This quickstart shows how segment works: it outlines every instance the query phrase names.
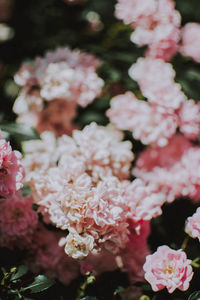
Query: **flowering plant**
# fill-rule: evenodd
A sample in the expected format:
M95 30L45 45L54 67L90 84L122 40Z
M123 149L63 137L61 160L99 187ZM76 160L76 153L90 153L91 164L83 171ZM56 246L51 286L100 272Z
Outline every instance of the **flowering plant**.
M67 298L71 300L110 299L134 300L199 299L200 199L200 40L200 4L195 0L190 2L177 0L50 0L26 2L0 0L0 46L3 54L0 60L1 99L0 132L0 299L46 299L59 300Z

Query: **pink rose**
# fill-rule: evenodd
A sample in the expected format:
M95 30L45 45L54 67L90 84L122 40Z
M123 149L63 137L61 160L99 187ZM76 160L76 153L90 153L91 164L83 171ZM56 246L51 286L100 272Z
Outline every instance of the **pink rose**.
M170 249L169 247L164 245L159 247L155 253L146 257L146 261L143 267L145 274L145 279L151 284L153 291L157 291L162 290L165 286L170 294L176 289L178 289L182 291L186 291L189 287L189 283L193 277L193 273L192 268L190 264L191 260L187 259L186 255L181 249L177 250Z

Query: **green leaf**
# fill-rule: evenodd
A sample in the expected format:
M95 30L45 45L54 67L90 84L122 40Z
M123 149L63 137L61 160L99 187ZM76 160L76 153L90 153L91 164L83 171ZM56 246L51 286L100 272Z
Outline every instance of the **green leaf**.
M36 130L34 129L30 126L26 124L14 123L1 123L0 125L0 129L9 133L14 136L17 140L22 141L32 140L36 139L40 139L40 137Z
M43 275L38 275L32 283L28 286L24 288L22 288L22 291L25 291L30 289L31 293L37 293L45 290L51 287L55 282L54 280L47 277Z
M11 280L12 281L13 281L17 280L23 276L28 272L28 267L25 265L20 265L17 269L15 273L13 275L12 273Z
M189 300L199 300L200 298L200 291L196 291L190 295L188 299Z

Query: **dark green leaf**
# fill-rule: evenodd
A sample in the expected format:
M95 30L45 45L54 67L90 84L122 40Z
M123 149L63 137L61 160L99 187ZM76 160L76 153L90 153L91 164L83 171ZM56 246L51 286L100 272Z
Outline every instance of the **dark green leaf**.
M12 281L14 281L20 278L28 272L28 267L25 265L20 265L17 269L15 273L13 275L12 273L11 280Z
M200 298L200 291L196 291L190 295L188 299L189 300L199 300Z
M36 139L40 139L40 137L38 133L31 127L26 124L14 123L3 123L1 124L0 125L0 129L9 133L14 136L17 140L22 141L32 140Z
M22 288L22 291L25 291L30 289L31 293L37 293L45 290L51 287L55 282L55 281L43 275L38 275L32 283L28 286L24 288Z

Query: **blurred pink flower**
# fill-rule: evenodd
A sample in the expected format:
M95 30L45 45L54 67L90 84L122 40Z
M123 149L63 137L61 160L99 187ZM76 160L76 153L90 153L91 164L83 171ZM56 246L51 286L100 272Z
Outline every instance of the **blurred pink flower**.
M73 127L72 120L75 118L78 105L85 107L100 95L103 85L103 80L97 76L96 71L100 64L100 61L92 55L76 50L72 50L68 48L59 48L53 52L47 52L44 58L37 57L32 64L23 64L19 71L14 77L17 84L21 85L22 89L21 93L15 102L13 109L15 113L19 115L18 122L28 123L34 127L40 132L47 130L52 130L58 136L64 133L71 134Z
M169 110L175 110L179 108L184 101L186 101L186 97L181 90L181 86L174 82L175 72L171 64L167 63L160 59L155 59L148 57L144 58L139 58L135 64L133 64L129 71L129 75L138 82L140 88L143 94L148 100L151 104L158 105Z
M148 49L146 55L156 58L160 58L164 60L170 60L178 51L179 47L178 43L180 39L180 30L181 18L179 12L175 10L175 6L173 0L150 0L146 1L142 0L141 1L135 0L118 0L118 4L116 6L116 17L122 20L127 24L130 24L135 30L132 35L131 38L132 41L140 46L148 45Z
M32 197L22 197L21 193L20 191L13 195L1 200L0 201L0 247L7 247L12 249L16 247L21 249L28 248L32 242L33 234L35 230L37 225L38 219L37 213L33 210L32 205L33 204Z
M198 238L200 242L200 208L198 208L194 214L190 217L187 218L185 230L190 236L194 238Z
M183 196L187 196L197 201L200 200L199 194L200 186L199 184L200 180L199 174L200 158L200 150L198 146L193 146L187 139L180 135L176 135L170 140L168 145L162 148L158 148L152 147L141 153L136 163L136 167L132 170L134 175L144 180L145 182L154 184L160 192L165 193L167 202L172 202L176 197Z
M192 58L197 62L200 62L200 24L198 23L188 23L183 27L182 32L182 44L180 48L180 53L181 51L182 55L191 57Z
M183 103L178 113L179 119L179 126L180 130L188 139L192 139L193 140L197 139L200 133L200 103L195 103L195 101L193 100L188 100Z
M166 111L161 108L153 106L147 102L138 100L133 93L127 92L123 95L119 95L114 97L111 101L111 108L107 111L107 115L110 119L119 129L132 131L133 135L135 139L139 139L144 144L156 144L160 146L164 146L168 143L168 139L175 134L178 123L178 119L176 115L172 113Z
M32 245L29 249L29 256L26 260L31 271L37 274L43 273L52 278L57 279L64 284L67 285L74 279L79 276L79 266L77 262L71 258L66 255L63 248L58 246L58 240L62 237L62 233L48 230L40 224L35 232Z
M116 9L115 13L117 18L124 21L125 24L131 24L134 28L140 25L144 27L148 27L150 23L151 24L153 16L154 15L156 11L157 5L155 0L147 0L143 1L139 0L118 0L118 2L116 5Z
M14 194L17 190L21 189L23 185L24 173L24 169L21 162L22 158L22 157L21 153L17 151L13 151L9 143L2 139L0 141L0 195L2 196L6 196L10 194Z
M173 250L166 246L160 246L155 253L146 257L146 261L143 268L145 272L145 279L151 284L153 291L157 292L157 291L161 290L166 287L169 293L173 293L176 288L182 291L186 291L189 287L189 283L193 277L193 273L192 268L190 264L191 260L187 259L186 254L181 250Z

